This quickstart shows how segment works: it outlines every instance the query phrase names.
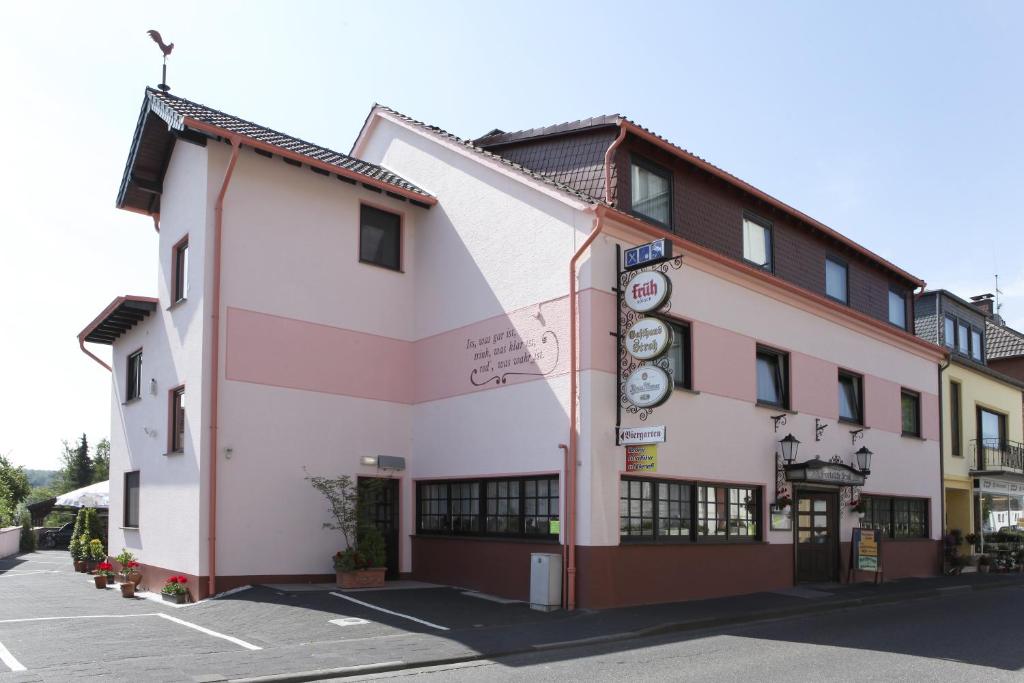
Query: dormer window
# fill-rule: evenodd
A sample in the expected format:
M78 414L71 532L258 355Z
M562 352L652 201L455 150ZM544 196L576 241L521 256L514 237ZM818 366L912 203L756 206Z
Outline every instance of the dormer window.
M758 267L769 271L773 270L772 259L772 225L767 221L748 214L743 217L743 256L744 260Z
M672 177L669 171L643 159L634 158L631 163L631 211L671 230L671 199Z

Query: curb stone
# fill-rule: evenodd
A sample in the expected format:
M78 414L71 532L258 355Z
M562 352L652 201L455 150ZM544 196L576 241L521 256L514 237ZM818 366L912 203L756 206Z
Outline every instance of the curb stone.
M799 616L824 614L862 607L957 595L964 591L989 590L1024 585L1021 580L1005 580L983 584L934 588L906 593L856 598L768 610L740 615L713 617L681 622L670 622L632 631L588 637L574 640L532 645L508 650L445 658L407 662L399 661L251 677L222 679L231 683L301 683L329 678L339 678L464 663L538 652L547 652L610 642L620 642L662 635L744 624L751 624Z

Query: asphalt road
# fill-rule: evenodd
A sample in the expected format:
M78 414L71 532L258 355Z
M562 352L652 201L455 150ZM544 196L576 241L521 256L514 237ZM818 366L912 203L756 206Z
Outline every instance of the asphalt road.
M947 680L1024 681L1024 588L1006 588L911 602L868 607L712 631L671 635L447 666L410 670L346 680L414 679L418 681L470 681L543 680L576 681L667 680L731 681L940 681Z

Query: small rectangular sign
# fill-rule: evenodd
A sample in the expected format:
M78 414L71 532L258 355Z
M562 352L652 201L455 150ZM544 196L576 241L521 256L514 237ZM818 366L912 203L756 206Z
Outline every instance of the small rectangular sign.
M662 425L660 426L624 427L618 427L618 441L619 445L637 445L663 443L666 441L666 427Z
M672 241L662 238L657 240L624 250L624 269L631 270L672 258Z
M560 520L549 520L549 534L555 535L560 534Z
M853 567L858 570L869 572L880 572L880 555L879 548L880 534L879 530L853 528L852 551Z
M630 472L657 472L657 446L652 444L647 445L640 445L626 446L625 451L625 471Z

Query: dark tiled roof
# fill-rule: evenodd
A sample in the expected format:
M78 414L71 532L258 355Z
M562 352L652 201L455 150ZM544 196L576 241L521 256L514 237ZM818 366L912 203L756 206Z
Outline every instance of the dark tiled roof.
M515 142L520 142L536 138L556 136L561 134L576 132L592 128L611 127L616 127L621 117L616 114L588 118L570 122L566 122L549 126L512 132L504 132L497 129L471 142L481 147L487 148Z
M542 173L490 151L483 149L472 141L461 138L445 130L414 119L386 106L378 104L376 107L404 122L422 129L432 134L462 146L482 156L493 160L563 192L587 203L594 204L603 203L599 199L560 180L548 174Z
M989 359L993 359L1020 356L1024 356L1024 334L1003 325L999 325L990 320L986 324L986 354Z
M147 97L153 110L171 126L179 129L183 127L183 119L187 118L206 123L236 134L281 148L388 184L427 197L431 196L427 192L385 168L268 128L191 101L157 90L147 88Z
M129 330L155 310L159 304L156 298L131 295L126 295L115 298L79 335L79 341L103 344L111 344L122 334Z

